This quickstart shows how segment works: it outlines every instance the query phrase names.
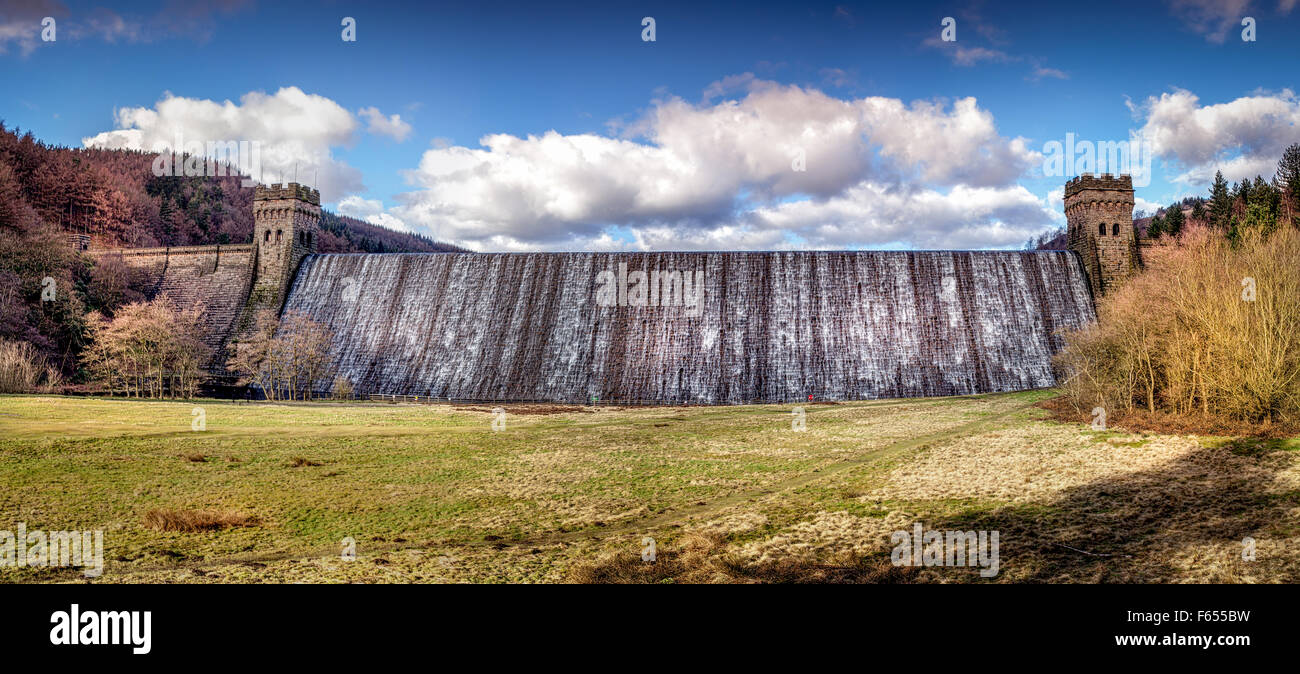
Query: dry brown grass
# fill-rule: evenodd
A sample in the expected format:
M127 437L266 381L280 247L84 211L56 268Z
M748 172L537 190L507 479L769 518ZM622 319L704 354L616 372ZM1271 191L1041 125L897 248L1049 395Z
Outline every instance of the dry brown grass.
M1097 434L1051 423L969 437L935 448L897 467L884 485L861 500L892 504L889 518L905 508L930 529L998 530L1001 536L1001 571L996 582L1295 582L1300 573L1300 456L1275 440L1243 439L1208 447L1192 437ZM833 548L848 539L842 531L858 534L852 540L873 538L870 520L851 528L793 527L783 534L790 540L772 552L789 554L801 548ZM925 568L920 581L977 582L972 576ZM1242 560L1243 540L1250 536L1260 546L1256 562Z
M299 456L292 459L290 463L290 467L310 467L323 465L319 462L313 461Z
M1107 425L1135 432L1146 432L1171 435L1236 436L1274 438L1284 438L1300 436L1300 420L1263 425L1247 421L1205 415L1197 413L1180 414L1158 411L1153 413L1140 407L1129 410L1119 410L1107 415ZM1092 415L1077 407L1066 397L1062 396L1039 402L1035 406L1050 412L1054 420L1070 423L1090 424L1093 419Z
M716 531L699 531L685 535L676 545L658 548L655 561L647 562L642 560L639 552L623 552L607 555L594 562L577 565L570 570L568 582L588 584L726 583L751 583L774 584L799 583L853 584L908 583L915 577L915 568L893 566L887 557L870 557L849 553L838 554L826 563L797 559L786 559L756 564L746 562L739 557L726 551L726 535Z
M51 390L59 385L62 379L58 370L47 364L45 360L30 343L21 341L0 340L0 393L27 393L34 392L41 388ZM42 377L46 382L41 385Z
M549 404L504 404L498 405L509 414L522 416L537 415L543 416L550 415L576 413L590 413L594 411L583 406L573 405ZM455 411L469 411L491 413L495 407L470 406L455 406Z
M161 531L174 531L189 532L217 530L226 528L259 526L260 522L256 517L230 511L154 509L145 513L144 522L146 527Z
M204 454L200 453L191 453L183 455L183 458L190 462L199 463L206 462L207 458Z

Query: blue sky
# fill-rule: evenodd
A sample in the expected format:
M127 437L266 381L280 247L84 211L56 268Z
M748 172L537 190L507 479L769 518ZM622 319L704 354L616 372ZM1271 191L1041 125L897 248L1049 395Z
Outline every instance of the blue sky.
M267 179L312 165L326 200L343 212L480 249L1011 247L1061 220L1058 191L1065 177L1041 175L1044 144L1052 140L1125 141L1137 133L1156 153L1150 185L1138 189L1139 207L1203 192L1207 173L1267 174L1287 143L1300 141L1295 75L1300 55L1300 14L1294 0L1142 3L623 3L441 3L212 1L116 3L22 0L0 9L0 89L6 92L0 118L51 143L150 146L182 129L187 140L257 140L276 156ZM40 41L42 17L56 19L56 41ZM356 42L342 41L342 17L356 18ZM1242 41L1241 16L1255 18L1256 41ZM956 42L940 40L944 16L956 20ZM655 19L655 41L642 40L642 18ZM803 150L806 168L794 175L792 157Z

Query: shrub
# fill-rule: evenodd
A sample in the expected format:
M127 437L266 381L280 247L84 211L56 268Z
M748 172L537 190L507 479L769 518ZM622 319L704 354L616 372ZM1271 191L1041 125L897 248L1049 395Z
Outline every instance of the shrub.
M48 364L43 356L29 342L0 339L0 393L14 393L49 392L59 387L62 382L62 375L56 367Z
M1229 419L1262 424L1300 419L1300 273L1300 231L1289 227L1270 234L1250 231L1233 245L1217 232L1193 225L1176 238L1169 237L1146 253L1146 270L1098 302L1098 323L1067 334L1067 346L1057 358L1066 395L1078 410L1098 406L1127 412L1140 407L1148 411Z
M346 377L339 375L334 380L332 388L332 394L335 400L344 400L349 399L353 396L354 388L351 381Z
M257 526L260 522L257 518L234 512L201 510L203 511L160 509L155 509L145 513L144 522L146 527L160 531L180 531L187 532L211 530L233 527Z

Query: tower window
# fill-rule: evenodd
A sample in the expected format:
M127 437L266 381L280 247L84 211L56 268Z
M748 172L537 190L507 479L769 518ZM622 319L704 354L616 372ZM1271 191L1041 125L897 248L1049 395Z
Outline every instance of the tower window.
M275 235L275 243L277 244L281 243L282 235L282 231L280 230L276 230Z
M1117 236L1120 232L1120 227L1119 223L1114 223L1112 226L1112 234Z
M269 242L270 240L271 233L269 229L264 232L264 242Z
M1099 223L1099 235L1105 236L1106 232L1106 227L1105 223L1101 223L1100 225Z

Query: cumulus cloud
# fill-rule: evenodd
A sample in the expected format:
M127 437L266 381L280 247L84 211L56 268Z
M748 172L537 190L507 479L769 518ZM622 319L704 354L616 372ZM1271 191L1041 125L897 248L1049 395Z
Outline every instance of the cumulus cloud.
M1162 204L1150 201L1140 196L1135 196L1135 206L1134 204L1135 213L1138 211L1144 211L1149 215L1153 215L1167 204Z
M387 136L398 142L404 141L412 131L411 125L403 121L399 114L394 114L386 118L376 107L367 107L359 110L357 114L367 121L367 131L373 134Z
M366 199L357 195L351 195L339 201L338 206L338 214L359 219L372 224L394 230L407 232L412 231L405 223L395 216L386 212L382 201L375 199Z
M815 90L741 77L710 87L709 94L745 84L749 91L742 99L692 104L676 97L657 101L644 117L627 126L623 137L549 132L537 136L487 135L477 148L454 146L429 149L406 178L418 189L400 196L394 215L437 238L473 248L523 250L551 247L595 247L624 245L608 237L608 227L625 228L637 248L737 247L773 247L795 236L815 245L873 244L896 241L938 246L950 230L952 244L988 246L1013 245L1031 218L1039 228L1050 218L1023 200L1028 193L1010 185L1042 158L1021 139L999 136L992 115L969 97L950 103L920 101L909 104L890 98L837 99ZM858 217L818 229L795 220L796 213L838 217L852 212ZM939 206L944 200L971 197L983 201L961 218ZM912 229L903 226L907 206L917 206ZM885 199L894 209L858 202ZM827 228L858 232L836 234Z
M907 188L864 182L848 188L843 195L826 200L802 200L763 207L712 228L687 230L661 225L634 228L630 245L602 235L587 242L586 248L601 250L788 250L866 248L899 245L923 249L976 249L1016 247L1054 223L1054 215L1047 203L1020 186L999 188L958 186L945 193L936 190Z
M264 182L290 181L296 173L300 182L310 182L314 178L325 201L333 201L345 194L364 190L360 171L332 156L331 148L351 143L359 123L347 110L328 98L306 93L296 87L285 87L272 94L253 92L246 94L236 103L173 96L169 93L152 108L138 107L118 109L115 114L116 129L82 139L83 146L158 152L186 151L186 145L195 142L206 144L249 141L257 144L260 151L260 169L255 164L258 157L237 156L233 163Z
M1226 103L1203 105L1195 94L1184 90L1176 90L1147 100L1138 110L1146 115L1145 124L1139 131L1140 137L1149 142L1155 155L1173 162L1185 170L1174 181L1195 184L1205 184L1212 178L1216 169L1221 169L1230 181L1257 176L1271 177L1283 150L1297 139L1300 129L1300 101L1292 90L1241 97Z
M835 248L873 246L902 242L921 248L950 249L1001 248L1020 244L1053 222L1053 212L1047 203L1019 185L1004 187L975 187L959 185L947 191L888 186L865 181L848 189L843 195L824 201L806 200L757 209L744 220L758 230L778 230L792 233L813 248Z

